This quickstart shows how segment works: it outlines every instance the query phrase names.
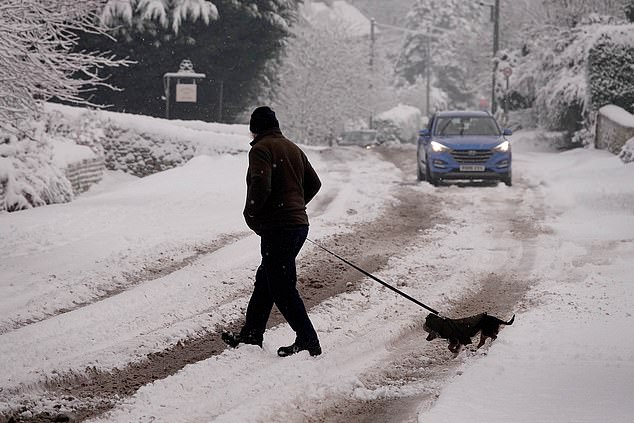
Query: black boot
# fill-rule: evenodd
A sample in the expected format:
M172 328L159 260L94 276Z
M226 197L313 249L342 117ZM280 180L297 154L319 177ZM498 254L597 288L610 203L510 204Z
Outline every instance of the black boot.
M245 334L241 333L237 335L230 331L223 331L221 335L221 339L228 345L233 348L237 347L240 343L247 344L256 345L262 348L263 337L248 333Z
M318 340L311 341L307 342L298 342L296 339L295 343L289 346L280 347L277 352L278 356L282 357L286 357L297 353L301 351L307 350L311 356L316 356L321 355L322 351Z

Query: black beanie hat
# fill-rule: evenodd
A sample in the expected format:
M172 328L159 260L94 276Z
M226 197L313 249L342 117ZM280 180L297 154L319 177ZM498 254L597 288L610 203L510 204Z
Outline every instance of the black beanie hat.
M262 134L265 130L275 128L279 128L279 123L273 110L267 106L262 106L255 109L251 115L249 126L250 132L254 134Z

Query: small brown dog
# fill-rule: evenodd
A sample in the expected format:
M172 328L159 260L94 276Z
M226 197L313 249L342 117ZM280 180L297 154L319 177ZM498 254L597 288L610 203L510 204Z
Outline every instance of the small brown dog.
M510 325L514 322L515 314L510 320L506 322L494 316L490 316L486 313L482 313L477 315L461 319L454 319L444 318L434 314L430 314L426 317L423 329L429 334L425 340L430 341L438 337L449 340L449 344L448 349L453 353L458 354L462 346L471 344L471 337L475 336L478 332L481 332L480 340L477 348L483 346L487 338L496 339L501 325Z

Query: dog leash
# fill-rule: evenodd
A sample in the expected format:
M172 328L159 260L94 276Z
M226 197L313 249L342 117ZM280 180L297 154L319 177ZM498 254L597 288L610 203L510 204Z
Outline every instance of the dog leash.
M366 276L371 278L385 287L395 292L409 300L414 303L436 315L442 317L439 312L407 294L400 290L383 281L377 277L368 272L347 260L326 248L312 240L308 238L306 240L326 252L332 255L343 262L352 267Z
M347 260L312 240L307 238L309 242L326 252L332 255L346 264L352 267L366 276L371 278L377 282L423 308L438 316L455 330L464 336L467 332L467 328L453 319L440 314L438 311L430 307L400 290L394 287L356 265Z

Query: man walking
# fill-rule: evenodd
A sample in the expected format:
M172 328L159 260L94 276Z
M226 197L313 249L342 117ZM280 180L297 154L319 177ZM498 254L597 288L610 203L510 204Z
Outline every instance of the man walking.
M247 225L261 237L261 263L256 273L254 289L248 305L245 323L239 334L223 331L222 338L228 345L235 347L242 343L262 346L263 336L274 303L296 334L295 342L289 346L280 347L277 352L279 356L283 357L307 350L312 357L322 354L319 339L306 311L304 304L296 288L297 277L295 260L307 237L309 223L305 207L321 188L321 182L302 150L282 134L275 112L264 105L253 110L250 121L250 130L254 137L251 146L247 176L247 193L244 214Z

